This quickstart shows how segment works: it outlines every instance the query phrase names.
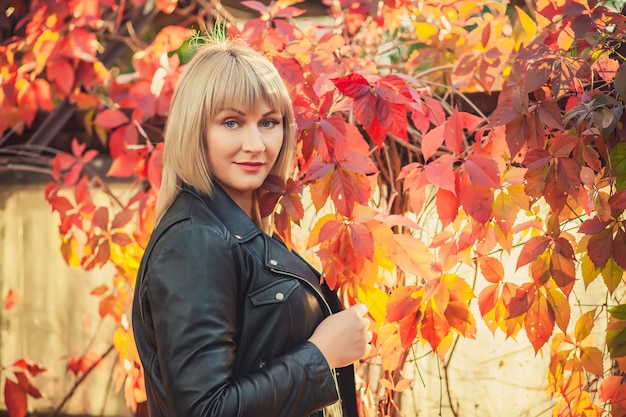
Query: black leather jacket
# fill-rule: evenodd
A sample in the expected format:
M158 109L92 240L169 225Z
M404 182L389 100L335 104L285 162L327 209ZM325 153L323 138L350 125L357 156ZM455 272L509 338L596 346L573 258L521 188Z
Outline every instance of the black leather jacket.
M341 394L344 416L357 417L353 367L338 369L338 385L325 359L317 347L307 340L322 319L341 308L335 294L319 284L319 275L300 258L279 241L263 233L251 220L217 185L213 197L200 195L189 187L184 188L153 233L141 263L136 284L133 311L133 328L139 354L144 368L149 411L152 417L233 416L275 417L322 415L320 409L338 399L337 386Z

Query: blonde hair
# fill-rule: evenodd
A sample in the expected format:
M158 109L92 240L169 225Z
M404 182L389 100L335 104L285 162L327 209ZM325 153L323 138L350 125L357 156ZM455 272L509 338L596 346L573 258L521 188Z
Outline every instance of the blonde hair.
M207 124L221 111L227 108L237 108L247 112L255 109L264 101L273 109L282 113L284 120L284 133L283 144L270 175L276 175L286 180L291 170L296 138L296 126L295 117L289 93L277 70L269 60L239 40L224 40L216 44L202 47L185 67L174 93L165 130L163 170L161 186L158 195L156 211L157 224L180 192L182 185L186 184L207 195L212 195L213 183L208 167L205 132ZM261 219L258 210L258 202L255 197L253 219L258 226L269 232L269 219Z

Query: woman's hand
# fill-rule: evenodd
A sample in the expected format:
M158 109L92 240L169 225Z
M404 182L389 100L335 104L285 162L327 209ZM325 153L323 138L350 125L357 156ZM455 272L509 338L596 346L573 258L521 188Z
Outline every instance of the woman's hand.
M337 368L346 366L360 359L368 354L371 348L369 344L372 338L372 332L368 330L369 324L369 320L366 316L368 312L368 307L364 304L357 304L347 309L332 315L323 320L315 330L309 341L316 345L326 359L331 368Z

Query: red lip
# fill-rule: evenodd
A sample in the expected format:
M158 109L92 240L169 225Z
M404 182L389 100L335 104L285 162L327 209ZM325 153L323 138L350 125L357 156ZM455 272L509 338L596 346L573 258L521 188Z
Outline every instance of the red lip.
M264 164L261 162L256 162L250 161L248 162L237 162L236 165L237 165L244 170L252 172L260 170L260 169Z

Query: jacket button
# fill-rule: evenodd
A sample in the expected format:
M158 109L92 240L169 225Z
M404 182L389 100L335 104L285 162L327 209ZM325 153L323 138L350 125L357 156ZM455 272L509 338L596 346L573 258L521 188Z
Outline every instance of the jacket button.
M269 263L274 266L278 265L278 262L274 259L270 259Z
M236 234L234 235L236 239L241 240L242 238L242 236L238 234Z
M284 298L284 294L281 292L277 292L275 296L276 300L282 301Z

